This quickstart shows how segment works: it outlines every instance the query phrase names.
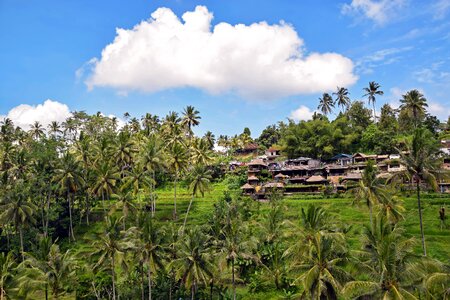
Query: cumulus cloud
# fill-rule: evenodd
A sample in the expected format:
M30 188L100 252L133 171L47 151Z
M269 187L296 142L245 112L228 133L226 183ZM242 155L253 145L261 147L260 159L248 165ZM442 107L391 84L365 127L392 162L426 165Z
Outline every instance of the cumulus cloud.
M24 104L15 107L10 110L5 117L10 118L13 122L15 126L19 126L25 130L29 129L31 124L38 121L45 127L53 121L64 122L71 114L68 105L48 99L43 104L39 104L35 106Z
M212 26L213 14L204 6L197 6L195 10L184 13L181 21L169 8L159 8L151 14L151 18L138 24L131 29L117 29L114 41L103 49L101 58L91 61L91 73L86 82L89 89L96 87L110 87L120 90L138 90L148 92L153 92L171 88L190 87L198 88L213 94L232 92L248 98L259 99L277 98L296 94L320 92L333 89L337 86L350 86L358 79L353 73L353 61L337 53L306 53L304 43L292 26L283 22L273 25L262 22L248 25L223 23Z
M302 104L299 108L291 112L290 117L292 119L296 121L305 120L311 120L314 113L310 108L303 105Z
M346 15L351 15L359 17L363 17L371 20L377 24L382 25L388 22L390 18L400 9L405 6L405 0L352 0L351 4L344 4L342 7L341 12Z

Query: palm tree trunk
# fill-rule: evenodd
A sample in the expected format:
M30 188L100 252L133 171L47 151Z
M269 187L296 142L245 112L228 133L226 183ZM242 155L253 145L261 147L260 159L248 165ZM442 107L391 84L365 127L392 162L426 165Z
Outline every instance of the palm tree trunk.
M104 191L102 188L102 203L104 214L106 214L105 203Z
M69 218L70 222L69 233L69 241L70 241L72 237L74 241L75 240L73 230L72 210L71 203L71 202L70 194L68 191L67 201L68 199L69 211Z
M19 231L20 239L21 249L22 263L24 260L24 248L23 237L23 233L22 226L19 226Z
M232 258L232 280L233 296L233 300L236 300L236 294L235 277L235 273L234 262L234 258Z
M184 230L186 225L187 219L192 203L194 199L194 195L192 195L191 199L189 203L189 204L185 217L182 230L182 233L184 233Z
M150 265L149 263L148 270L148 278L149 294L149 300L153 299L152 298L152 287L151 272Z
M369 209L370 221L370 225L372 229L374 228L373 219L373 211L371 202L368 203Z
M156 198L154 192L155 194L155 172L153 169L152 174L152 178L153 180L151 184L152 188L152 199L153 203L152 208L152 216L154 217L156 210Z
M376 116L375 105L375 101L372 101L373 107L374 121L375 124L376 122Z
M113 296L113 300L117 299L116 298L115 283L115 266L114 255L113 253L111 259L112 275L112 282Z
M418 206L419 216L420 226L422 245L424 257L425 256L427 255L426 250L425 238L424 234L423 225L422 213L420 195L420 179L417 179L416 182L417 194Z
M45 299L48 300L48 283L46 283L45 288Z
M173 216L175 222L177 219L177 210L176 205L177 187L178 171L176 171L176 173L174 183L174 209Z

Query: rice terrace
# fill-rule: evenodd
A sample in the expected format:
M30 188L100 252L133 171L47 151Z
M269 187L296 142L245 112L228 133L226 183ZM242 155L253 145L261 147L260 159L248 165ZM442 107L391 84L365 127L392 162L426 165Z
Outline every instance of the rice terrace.
M450 0L228 1L117 1L24 1L0 0L0 259L0 300L21 299L321 299L450 299L450 34Z

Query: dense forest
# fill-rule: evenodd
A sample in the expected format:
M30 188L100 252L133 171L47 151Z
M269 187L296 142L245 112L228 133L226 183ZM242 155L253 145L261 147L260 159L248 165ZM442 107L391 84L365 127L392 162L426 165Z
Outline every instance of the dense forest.
M365 93L370 105L366 107L364 101L351 101L347 89L339 88L332 95L325 93L320 99L318 110L309 121L290 121L267 126L258 138L252 139L249 128L234 136L216 135L208 131L200 138L192 131L201 121L200 113L189 105L180 113L170 112L163 118L147 113L139 119L124 113L125 125L120 127L118 120L99 113L91 115L81 111L75 112L64 123L52 122L46 129L37 121L26 132L8 119L2 120L0 131L0 299L222 299L251 298L251 293L264 292L267 299L448 299L450 295L450 262L448 256L428 255L419 197L437 198L443 208L450 203L450 197L435 193L437 182L448 176L443 169L439 141L450 137L450 119L444 124L427 112L427 100L418 90L411 90L404 95L398 110L384 104L378 117L375 108L376 97L382 93L379 85L371 81ZM276 144L287 158L302 156L327 159L339 153L400 153L406 172L387 180L377 178L377 168L367 167L359 184L344 195L308 195L319 202L299 208L292 216L288 208L293 201L274 191L267 202L261 203L241 195L239 188L245 179L240 171L228 172L228 161L239 159L234 152L249 143L257 143L264 149ZM329 211L319 203L328 197L352 199L348 211L364 211L365 218L353 224L335 218L340 212ZM444 208L440 216L440 228L431 229L444 232L444 247L450 247L450 234ZM404 201L405 197L414 197L415 209L417 216L406 212ZM399 182L406 178L415 185L412 193L399 190ZM202 211L199 205L208 195L213 198L210 209ZM225 147L225 152L214 151L216 144ZM334 109L337 116L332 120L327 117ZM412 232L406 226L409 221L415 225ZM170 200L162 199L163 192Z

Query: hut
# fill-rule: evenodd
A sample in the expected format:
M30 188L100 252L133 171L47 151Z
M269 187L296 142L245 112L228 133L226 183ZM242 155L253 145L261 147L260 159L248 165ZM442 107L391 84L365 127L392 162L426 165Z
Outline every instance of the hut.
M328 180L322 176L320 175L314 175L305 180L307 184L328 184Z
M249 195L254 194L255 190L255 187L251 185L248 183L244 184L241 188L242 189L244 194Z
M253 185L257 185L259 183L259 179L256 176L252 175L253 176L249 176L247 182L248 180L248 184Z

